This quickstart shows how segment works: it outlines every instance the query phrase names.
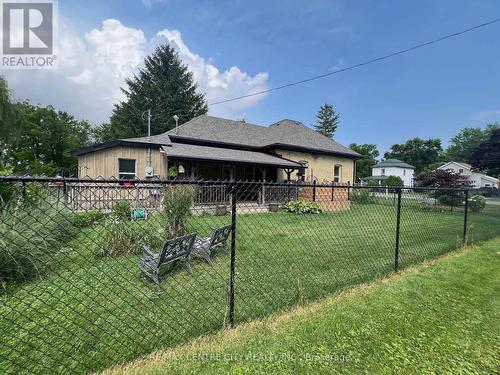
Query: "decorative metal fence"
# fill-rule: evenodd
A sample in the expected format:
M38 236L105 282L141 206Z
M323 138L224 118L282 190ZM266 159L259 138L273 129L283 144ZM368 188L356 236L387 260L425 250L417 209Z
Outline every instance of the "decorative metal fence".
M471 189L420 189L250 182L202 181L149 181L85 180L18 177L0 177L0 330L2 334L0 349L0 370L6 374L41 373L86 373L100 370L154 351L188 341L197 336L229 327L326 296L342 288L371 280L459 248L468 243L482 241L500 235L500 206L484 205Z

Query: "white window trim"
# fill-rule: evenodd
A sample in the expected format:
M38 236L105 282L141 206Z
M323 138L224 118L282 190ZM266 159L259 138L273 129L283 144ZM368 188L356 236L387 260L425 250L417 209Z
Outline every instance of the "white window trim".
M121 175L126 175L131 176L131 179L135 179L136 178L137 168L137 161L136 159L124 158L118 158L118 178L122 179L121 178ZM133 160L134 162L134 171L136 172L121 172L120 169L120 160Z
M336 164L334 165L333 176L333 181L339 183L342 181L342 169L343 169L341 164ZM335 174L335 171L338 166L338 175Z

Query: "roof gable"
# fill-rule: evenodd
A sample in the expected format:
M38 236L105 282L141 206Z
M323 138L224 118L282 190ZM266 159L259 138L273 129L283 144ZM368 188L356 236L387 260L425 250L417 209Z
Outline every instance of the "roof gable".
M228 120L211 116L204 115L195 118L183 124L176 129L172 129L166 133L172 140L179 139L189 139L194 140L254 147L258 148L284 146L314 150L320 152L335 153L342 154L353 157L359 157L360 155L354 151L320 134L299 122L286 119L273 124L267 127L252 124L241 121Z
M382 168L395 167L409 169L415 169L415 167L398 159L385 159L387 160L383 160L371 168Z
M162 146L178 142L214 145L258 150L274 148L284 148L317 153L340 155L358 159L361 155L350 149L318 133L300 122L286 119L273 124L268 127L252 124L241 121L230 120L206 115L201 115L167 132L150 137L144 137L121 139L106 143L83 148L74 151L73 155L79 155L100 149L107 148L122 144L142 146L150 144Z

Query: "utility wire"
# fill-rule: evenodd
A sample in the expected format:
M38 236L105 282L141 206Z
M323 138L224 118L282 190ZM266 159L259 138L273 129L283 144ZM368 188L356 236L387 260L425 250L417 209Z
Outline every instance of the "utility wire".
M485 27L500 21L500 17L495 19L472 27L471 27L464 30L443 36L405 49L372 59L353 65L327 73L315 76L298 81L293 82L272 88L253 93L219 101L207 104L210 106L221 104L256 96L275 91L294 86L331 76L343 72L377 62L421 48L455 37L462 35L480 28Z

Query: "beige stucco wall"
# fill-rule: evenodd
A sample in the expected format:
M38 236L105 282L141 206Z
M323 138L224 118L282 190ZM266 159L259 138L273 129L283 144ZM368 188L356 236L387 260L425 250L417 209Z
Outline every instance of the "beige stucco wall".
M287 159L299 162L300 161L308 161L308 167L306 171L306 182L313 182L313 177L320 183L330 183L333 179L335 165L341 165L341 183L353 183L354 161L353 159L345 158L336 156L320 155L284 150L277 150L276 153ZM280 169L278 177L280 181L286 179L286 175L284 171ZM292 177L294 180L296 177L296 172L293 172Z
M119 168L118 163L119 158L136 160L136 174L139 179L145 179L145 169L147 161L147 148L129 147L121 146L111 148L78 156L78 174L80 178L87 176L93 178L102 177L107 178L118 177ZM163 153L160 153L159 148L151 148L151 156L152 166L154 170L154 174L162 177L166 177L166 159Z

